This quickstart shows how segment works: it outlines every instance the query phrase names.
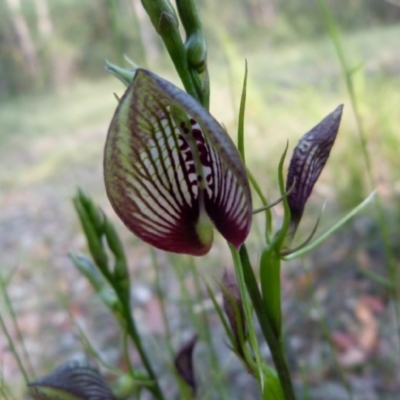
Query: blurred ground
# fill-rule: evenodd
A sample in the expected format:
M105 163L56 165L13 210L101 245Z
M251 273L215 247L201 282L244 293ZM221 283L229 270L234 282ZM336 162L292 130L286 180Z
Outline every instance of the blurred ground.
M162 345L163 324L160 314L160 301L156 294L155 275L148 247L137 242L116 219L105 196L102 178L102 151L108 124L116 104L112 92L122 93L122 87L116 80L106 79L94 84L81 81L69 89L53 95L15 100L5 103L0 111L2 130L0 137L0 270L3 278L14 272L8 291L36 373L42 376L69 358L82 355L83 348L74 320L84 329L107 362L124 368L119 336L115 324L68 258L68 252L85 252L85 243L72 208L71 199L78 185L91 195L114 220L127 248L133 283L133 309L152 355L172 399L175 389L170 388L169 355ZM400 398L400 346L394 323L394 311L384 287L365 275L364 269L386 274L385 256L372 206L311 254L301 261L289 263L283 270L283 303L288 353L297 387L302 387L304 398L327 400L349 399L367 400ZM321 232L370 191L364 182L364 166L349 103L335 57L328 40L275 50L263 48L260 42L254 51L226 47L230 64L225 64L211 53L212 111L233 133L236 125L231 98L240 92L244 56L248 58L250 69L247 114L247 149L251 166L271 198L277 195L276 166L288 137L291 150L297 139L340 103L345 102L345 114L337 145L311 201L303 226L305 237L325 199L329 199L321 226ZM380 189L390 221L392 244L398 243L399 160L399 108L400 60L398 52L398 27L377 32L354 35L347 45L365 62L357 81L363 117ZM168 256L157 252L173 335L172 342L177 349L195 330L195 326L184 311L188 305L179 304L182 291L176 276L183 273L189 292L194 287L193 275L187 271L188 259ZM228 399L255 399L258 395L254 383L229 352L219 320L210 312L208 318L220 365ZM231 267L227 248L218 240L210 255L196 261L196 267L207 279L220 278L224 266ZM5 336L0 336L0 368L3 378L13 389L16 398L22 398L23 389L18 367L9 350ZM212 393L206 397L209 379L206 366L208 354L200 340L196 358L200 384L204 398L220 398ZM249 239L253 257L257 261L261 248L256 233ZM11 327L4 303L0 303L0 311ZM373 45L379 37L379 46Z

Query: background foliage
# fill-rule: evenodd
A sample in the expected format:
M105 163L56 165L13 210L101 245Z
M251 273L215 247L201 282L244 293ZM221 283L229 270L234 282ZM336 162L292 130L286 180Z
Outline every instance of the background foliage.
M95 2L56 0L2 0L0 4L0 74L3 78L0 85L0 98L34 92L53 90L68 85L76 78L98 79L103 76L102 66L104 59L119 60L124 52L133 55L138 63L144 62L144 53L138 49L142 48L142 39L148 58L155 58L162 50L150 27L146 26L147 18L137 0L99 0ZM305 38L313 39L325 32L324 22L314 0L250 0L221 0L218 4L218 12L212 12L212 2L201 0L200 5L205 16L204 20L208 30L208 40L211 45L217 40L215 30L220 26L226 27L232 41L245 45L249 38L262 38L265 43L291 43ZM400 8L388 1L370 0L332 1L328 2L334 16L346 31L364 30L381 25L397 23L400 19Z
M155 253L128 233L113 214L105 195L102 177L102 153L107 127L116 105L112 92L122 95L123 86L104 72L104 59L123 64L122 53L173 82L178 80L138 0L84 2L76 0L0 0L0 270L2 277L14 275L8 290L38 376L43 375L66 359L82 351L82 344L76 333L76 324L82 326L108 361L124 369L118 349L121 339L84 278L74 269L66 254L86 247L70 202L77 186L83 187L115 221L126 245L133 282L133 308L154 350L155 363L165 372L163 330L158 303L167 303L174 349L194 330L201 331L205 317L198 310L207 310L207 295L197 289L194 271L219 279L224 266L232 266L223 243L217 240L212 252L203 261ZM231 133L235 132L244 58L250 63L246 117L247 162L271 199L277 197L276 166L288 138L291 152L298 138L342 102L345 111L339 135L326 168L307 207L298 241L307 236L324 201L329 199L321 224L322 231L376 188L382 199L394 264L399 267L400 186L399 167L400 133L400 58L398 47L400 32L400 8L397 0L328 1L342 37L367 148L372 158L373 183L368 179L354 115L342 71L316 1L297 0L201 0L200 5L208 41L212 96L211 111ZM290 361L296 383L310 388L310 398L350 398L351 390L364 399L396 398L400 392L399 344L393 316L393 298L386 286L376 281L371 273L387 274L387 259L373 206L302 262L289 263L283 270L283 306ZM5 339L0 334L0 374L20 399L25 388ZM218 324L210 314L211 333L224 367L233 362ZM227 389L229 398L240 392L230 384L245 372L236 365L234 371L222 369L219 384ZM257 219L249 246L254 260L261 250L256 244ZM209 369L197 367L207 388ZM246 381L241 387L253 394ZM159 275L150 267L159 264ZM0 314L6 307L0 299Z

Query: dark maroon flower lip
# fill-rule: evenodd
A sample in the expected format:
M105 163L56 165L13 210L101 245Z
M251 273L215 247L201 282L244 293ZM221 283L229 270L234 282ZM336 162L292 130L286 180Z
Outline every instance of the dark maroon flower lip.
M144 69L137 69L132 82L120 101L109 128L104 155L104 173L106 190L114 210L128 228L142 240L157 248L171 252L198 255L207 254L212 244L214 226L225 239L237 248L243 244L250 230L252 218L252 202L246 171L236 147L222 126L192 97L167 81Z
M334 111L327 116L317 125L302 137L295 148L293 154L289 167L286 184L286 190L292 189L287 199L291 214L291 224L297 227L301 219L305 205L321 172L327 161L337 135L342 115L343 105L339 105Z

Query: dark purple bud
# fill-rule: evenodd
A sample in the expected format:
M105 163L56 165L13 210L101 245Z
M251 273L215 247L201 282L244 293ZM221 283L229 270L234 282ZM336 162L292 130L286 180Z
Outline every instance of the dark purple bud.
M227 269L225 269L222 279L222 284L226 290L223 290L223 304L224 310L228 318L229 323L236 342L236 348L240 355L244 354L241 350L240 330L242 333L242 337L244 338L246 329L243 305L239 289L236 278L233 272Z
M194 348L197 342L197 335L194 335L188 342L181 347L176 356L174 362L175 367L177 371L180 376L192 389L194 394L196 390L196 384L193 363L193 354Z
M90 399L107 400L116 400L105 380L98 370L90 366L82 364L78 362L69 362L60 366L50 374L39 380L28 384L30 393L34 399L40 400L44 399L49 400L57 399L64 400L86 400Z
M301 219L306 202L322 170L326 163L338 132L342 114L343 105L340 105L311 130L302 137L294 150L287 175L286 190L288 191L293 188L288 196L288 202L291 213L291 224L293 228L293 235Z

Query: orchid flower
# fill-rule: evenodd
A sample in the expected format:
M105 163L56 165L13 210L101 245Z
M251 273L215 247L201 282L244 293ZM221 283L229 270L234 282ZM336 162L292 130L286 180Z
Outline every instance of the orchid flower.
M217 229L227 241L237 248L243 244L250 230L252 218L252 202L246 171L236 147L222 126L192 97L172 84L149 71L138 68L131 83L120 101L109 128L104 155L104 175L107 194L114 210L128 228L143 241L162 250L199 256L205 254L210 250L213 240L213 226Z

